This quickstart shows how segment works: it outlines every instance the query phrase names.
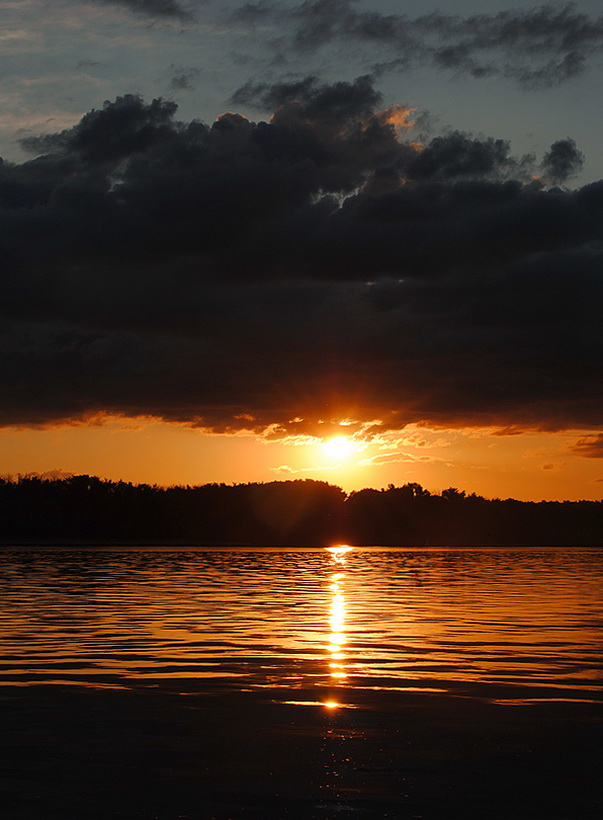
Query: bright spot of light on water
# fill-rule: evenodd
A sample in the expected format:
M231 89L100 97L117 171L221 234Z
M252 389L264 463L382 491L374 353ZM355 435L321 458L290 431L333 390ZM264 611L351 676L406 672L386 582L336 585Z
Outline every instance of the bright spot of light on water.
M334 559L338 561L342 560L346 554L352 551L353 547L346 545L334 545L336 546L326 547L327 551L331 554Z

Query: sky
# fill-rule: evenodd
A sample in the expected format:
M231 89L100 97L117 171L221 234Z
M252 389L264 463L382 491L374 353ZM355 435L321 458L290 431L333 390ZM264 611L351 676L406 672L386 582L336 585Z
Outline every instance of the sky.
M436 492L450 485L491 497L526 500L603 497L602 331L603 191L602 119L603 25L600 3L396 0L217 1L211 0L0 0L0 444L0 475L79 473L161 485L319 478L352 490L415 481Z

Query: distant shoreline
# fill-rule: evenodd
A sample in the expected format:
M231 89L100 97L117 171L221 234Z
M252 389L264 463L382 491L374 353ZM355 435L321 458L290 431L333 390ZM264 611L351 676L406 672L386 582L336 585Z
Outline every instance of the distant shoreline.
M603 547L603 501L554 501L524 502L513 499L489 499L451 487L434 494L415 482L380 490L366 489L347 495L341 488L321 481L301 480L229 485L212 484L190 487L162 487L110 481L82 474L62 479L43 479L31 476L0 480L0 545L4 547L123 548L217 548L221 549L281 547L318 548L335 544L394 548Z

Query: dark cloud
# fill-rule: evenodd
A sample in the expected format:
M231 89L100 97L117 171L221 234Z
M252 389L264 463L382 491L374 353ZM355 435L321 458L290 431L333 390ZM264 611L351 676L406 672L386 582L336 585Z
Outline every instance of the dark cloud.
M173 91L192 90L196 82L199 78L201 74L201 70L195 67L191 67L177 66L173 64L170 67L172 75L169 86Z
M1 424L40 424L110 412L149 415L216 429L322 430L321 421L349 417L398 429L409 422L550 429L599 429L602 407L603 181L570 191L531 180L531 159L514 157L507 142L457 132L436 137L422 147L414 143L404 106L379 111L380 97L368 76L326 87L311 78L287 85L248 85L237 94L275 106L271 121L255 123L236 113L225 114L212 124L178 122L173 102L124 96L86 115L73 129L24 142L38 156L21 164L0 163L0 356ZM543 170L571 173L580 154L570 140L561 140L546 154Z
M584 155L577 148L575 142L571 139L566 139L555 142L545 156L542 165L543 172L554 184L562 184L569 178L575 175L582 169L584 162Z
M182 20L186 20L191 18L192 14L189 3L176 0L93 0L93 2L108 5L123 6L137 13L154 17L174 18ZM197 4L203 0L196 0Z
M543 88L558 86L580 74L586 69L586 60L585 55L573 51L563 55L560 59L554 59L534 67L523 65L515 66L507 64L504 68L504 73L508 76L517 80L525 88L529 90L537 90Z
M445 136L434 138L417 156L409 166L409 176L416 180L445 179L464 177L504 177L510 175L517 176L523 166L529 169L534 157L524 157L519 162L510 156L510 144L505 140L489 138L485 140L473 139L462 133L456 131Z
M231 16L234 21L246 23L256 23L266 19L273 15L276 9L276 4L267 0L259 0L259 2L252 2L244 3L232 12Z
M349 57L354 60L372 60L373 72L402 71L416 65L430 64L437 68L481 78L500 75L513 78L526 88L532 89L559 85L585 70L589 58L603 49L603 17L593 18L577 11L574 4L541 6L526 10L512 10L464 17L436 12L413 18L403 14L386 15L360 7L357 0L306 0L299 5L286 8L277 3L247 3L234 14L236 19L251 25L273 19L287 34L281 42L283 53L292 49L299 53L307 53L335 43L349 48ZM375 66L372 55L377 47L385 57Z
M377 107L382 101L382 95L374 88L373 79L370 75L364 75L351 82L341 82L319 85L316 77L310 76L291 83L259 84L250 81L236 91L230 101L236 104L258 104L266 110L274 111L273 122L295 121L299 125L302 120L317 127L328 122L333 123L337 129L373 116Z
M270 84L266 83L257 83L251 80L234 92L230 100L235 104L251 105L259 105L265 110L272 110L291 101L307 101L315 93L318 81L316 76L309 76L295 82Z
M84 116L78 125L71 129L56 134L24 139L21 144L25 149L35 153L46 153L56 150L72 160L76 158L88 164L95 165L118 162L122 159L148 152L154 146L165 141L172 141L176 132L171 121L177 109L177 103L154 99L151 104L145 105L139 97L127 94L99 111L95 110Z
M76 69L85 69L98 67L104 64L101 62L87 59L78 61L76 65Z
M570 449L575 454L590 458L603 458L603 434L588 436L581 439Z

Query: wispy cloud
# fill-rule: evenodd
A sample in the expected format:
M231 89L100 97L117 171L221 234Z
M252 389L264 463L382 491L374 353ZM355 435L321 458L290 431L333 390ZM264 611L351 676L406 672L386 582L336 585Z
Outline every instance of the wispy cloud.
M274 22L287 33L279 41L283 52L292 51L303 54L335 46L346 49L353 60L364 59L373 72L406 71L414 66L428 64L438 69L481 79L496 76L509 77L528 89L556 86L584 72L589 62L603 48L603 17L593 18L577 10L575 4L535 6L526 10L513 10L465 16L432 12L415 18L405 14L385 14L363 6L356 0L308 0L292 7L263 1L258 3L244 3L234 14L234 19L249 26ZM388 57L376 64L369 61L376 47Z
M571 452L577 455L589 458L603 458L603 434L598 434L596 435L592 435L582 438L570 448Z
M360 466L377 466L394 463L420 463L424 464L433 463L441 463L446 461L439 457L423 455L417 455L404 451L397 451L388 453L381 453L362 459L359 463Z
M172 64L170 67L171 77L169 85L170 89L175 92L192 90L195 86L201 74L201 70L196 67L189 67Z
M193 16L193 9L195 5L200 4L203 0L199 0L195 3L178 0L88 0L91 2L107 5L122 6L136 13L152 17L156 17L175 18L181 20L190 20Z
M287 475L311 473L335 472L340 470L342 468L337 465L319 465L310 467L294 468L288 465L279 465L281 466L271 468L271 472L272 472L278 475Z

